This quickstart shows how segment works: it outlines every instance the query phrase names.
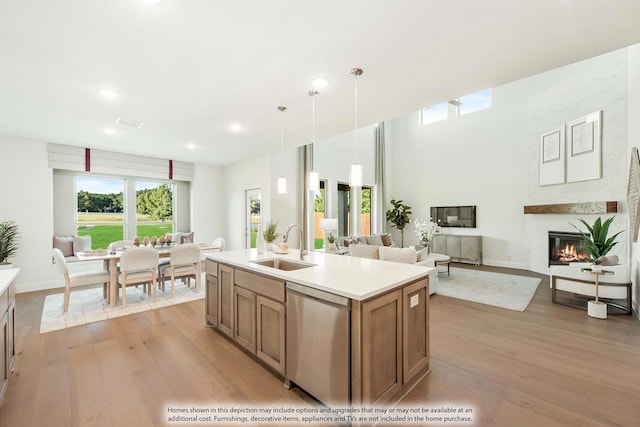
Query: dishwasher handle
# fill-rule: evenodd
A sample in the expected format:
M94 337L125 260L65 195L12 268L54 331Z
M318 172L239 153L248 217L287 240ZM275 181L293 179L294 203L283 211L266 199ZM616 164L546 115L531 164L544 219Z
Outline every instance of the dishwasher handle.
M348 310L350 310L350 299L346 297L320 290L307 286L292 282L286 282L286 287L288 291L292 291L310 298L331 303L338 306L343 307Z

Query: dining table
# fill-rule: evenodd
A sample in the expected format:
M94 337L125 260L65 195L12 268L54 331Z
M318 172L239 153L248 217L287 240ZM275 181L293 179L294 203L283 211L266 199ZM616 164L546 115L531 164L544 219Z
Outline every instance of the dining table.
M128 248L113 251L103 250L95 250L83 252L78 252L76 256L79 262L92 261L103 261L105 269L109 271L109 284L103 295L109 305L113 307L117 306L118 298L118 263L122 255ZM170 257L171 249L179 244L175 244L171 246L154 247L158 252L159 258L166 258ZM202 251L213 250L217 248L204 243L199 243L198 245ZM200 280L196 279L196 291L200 291Z

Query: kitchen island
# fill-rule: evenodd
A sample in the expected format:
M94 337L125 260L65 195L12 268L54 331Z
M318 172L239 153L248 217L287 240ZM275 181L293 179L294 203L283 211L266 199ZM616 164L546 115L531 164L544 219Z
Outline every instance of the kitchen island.
M431 268L392 262L313 252L300 261L298 250L291 250L289 254L279 255L269 252L260 255L253 249L206 254L206 322L284 378L287 385L294 383L328 405L376 405L393 403L409 390L424 375L429 372L429 337L428 278ZM339 317L323 318L333 311Z

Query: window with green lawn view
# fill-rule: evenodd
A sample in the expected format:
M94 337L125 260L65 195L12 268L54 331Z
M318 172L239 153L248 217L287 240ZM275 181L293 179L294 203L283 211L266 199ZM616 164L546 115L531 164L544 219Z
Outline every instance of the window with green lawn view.
M134 206L128 207L124 196L127 183L127 179L117 178L86 176L76 176L77 204L76 227L78 236L91 236L92 244L92 249L106 249L111 242L122 240L130 240L125 238L125 230L132 228L136 230L136 235L142 239L146 236L163 236L174 231L173 215L174 207L173 199L174 187L172 183L142 181L135 181L136 197L136 224L127 224L127 209Z

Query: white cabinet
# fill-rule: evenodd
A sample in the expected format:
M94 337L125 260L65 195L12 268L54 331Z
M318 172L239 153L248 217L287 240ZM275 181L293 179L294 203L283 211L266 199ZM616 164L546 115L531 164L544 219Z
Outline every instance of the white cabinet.
M435 234L430 242L430 252L449 255L452 261L465 262L473 263L479 266L482 262L482 236L459 235L441 234Z

